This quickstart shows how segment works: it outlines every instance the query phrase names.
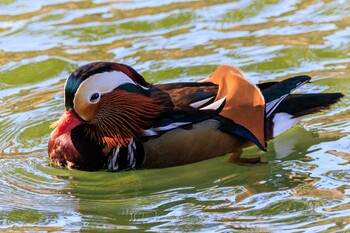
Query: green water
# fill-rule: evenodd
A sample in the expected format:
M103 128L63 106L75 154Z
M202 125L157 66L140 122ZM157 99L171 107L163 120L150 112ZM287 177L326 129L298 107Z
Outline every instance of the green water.
M216 0L208 1L170 0L161 1L147 0L92 0L88 1L72 0L0 0L0 231L83 232L147 231L152 232L242 232L325 232L350 231L350 55L350 2L345 0L250 0L234 1ZM281 79L294 75L307 74L314 77L314 82L300 89L303 93L342 92L346 97L330 109L305 118L302 123L270 142L267 154L250 147L244 152L245 158L260 155L267 165L252 167L227 163L229 155L185 166L162 169L133 171L118 173L77 171L51 167L47 157L46 146L50 131L49 124L57 119L63 111L63 85L68 74L78 66L97 60L108 60L131 65L149 81L158 82L173 80L196 80L207 76L220 64L233 64L241 68L252 82Z

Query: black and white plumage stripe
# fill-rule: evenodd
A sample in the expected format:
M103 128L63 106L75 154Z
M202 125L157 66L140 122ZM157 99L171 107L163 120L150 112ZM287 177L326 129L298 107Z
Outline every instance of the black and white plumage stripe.
M211 96L211 97L204 99L203 99L199 101L194 102L190 104L189 105L194 108L198 108L206 104L214 98L216 96Z
M275 99L265 104L266 108L265 110L266 112L266 117L269 117L274 111L278 106L289 94L289 93L281 96L277 99Z
M262 93L265 99L266 103L265 105L266 107L265 112L266 110L266 116L267 118L272 115L272 114L282 101L287 97L295 90L309 81L311 78L307 76L298 76L276 83L270 87L262 91Z
M175 122L170 124L169 124L165 126L160 127L156 127L150 128L146 130L144 130L144 135L147 136L156 136L160 134L160 132L165 132L173 129L178 128L185 125L191 124L193 122Z
M208 105L204 106L198 109L203 110L217 110L224 104L226 100L226 96Z
M162 126L158 127L154 127L144 130L143 136L150 137L157 136L167 131L174 129L191 124L194 122L192 121L176 121L169 124ZM193 102L190 106L199 110L200 111L208 111L213 110L211 111L216 111L225 105L226 97L224 97L214 102L210 103L210 100L214 97L210 97L200 101Z
M113 149L109 156L108 162L107 164L107 168L110 170L118 170L119 166L118 160L119 158L119 153L121 146L122 145L118 145L117 147Z
M110 152L107 164L107 169L111 170L112 171L120 171L130 169L134 169L138 167L139 167L143 160L144 154L143 149L141 143L137 143L136 141L131 141L126 147L119 145Z
M136 152L136 144L134 141L128 144L128 153L127 155L128 167L133 168L135 168L136 162L136 160L134 152Z

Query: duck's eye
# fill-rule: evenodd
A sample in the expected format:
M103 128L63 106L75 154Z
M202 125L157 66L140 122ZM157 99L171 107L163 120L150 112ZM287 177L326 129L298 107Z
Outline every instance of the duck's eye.
M98 102L100 98L100 94L98 93L93 93L90 97L90 102L94 103Z

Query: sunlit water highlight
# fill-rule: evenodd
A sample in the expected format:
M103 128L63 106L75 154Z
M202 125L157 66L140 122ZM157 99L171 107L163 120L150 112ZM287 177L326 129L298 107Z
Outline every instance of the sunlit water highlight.
M0 222L2 230L23 231L114 231L118 230L198 232L208 231L317 232L347 231L350 227L350 111L349 104L350 2L341 0L328 1L294 0L191 1L187 0L148 1L134 0L119 1L105 0L61 0L45 1L5 0L0 3ZM49 124L57 119L63 110L63 88L65 77L78 66L95 60L107 60L125 63L132 66L151 82L188 81L206 77L220 64L234 64L243 70L251 82L280 79L305 73L314 77L314 82L300 89L303 93L342 92L346 98L328 110L305 118L301 124L270 142L268 153L263 153L254 148L246 149L245 157L260 155L269 165L252 167L227 163L228 155L194 164L166 169L133 171L120 173L72 171L50 167L46 152L46 146L50 131Z

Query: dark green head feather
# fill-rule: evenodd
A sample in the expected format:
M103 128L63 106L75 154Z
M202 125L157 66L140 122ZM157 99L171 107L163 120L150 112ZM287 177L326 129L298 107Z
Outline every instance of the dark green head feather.
M69 76L69 77L66 83L65 90L65 108L67 111L73 109L73 100L76 92L82 81L82 80L75 77L73 73Z

